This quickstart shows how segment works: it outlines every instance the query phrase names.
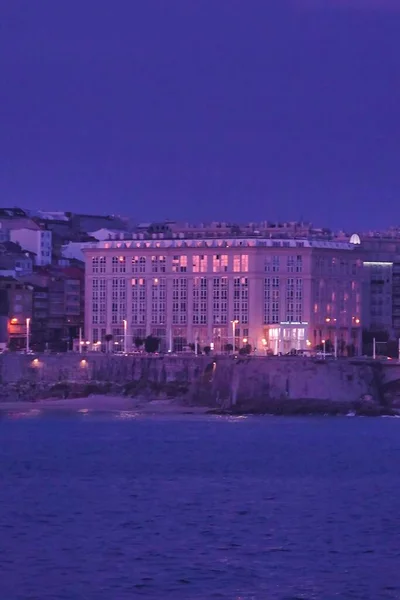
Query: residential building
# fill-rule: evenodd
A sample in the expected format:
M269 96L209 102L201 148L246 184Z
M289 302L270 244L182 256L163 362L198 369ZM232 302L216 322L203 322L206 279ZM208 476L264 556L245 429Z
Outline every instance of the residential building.
M51 338L49 327L49 291L48 287L35 285L33 286L32 307L31 340L31 345L34 350L42 351L49 347L49 343Z
M38 229L28 229L24 228L22 229L14 229L10 230L10 240L19 244L23 249L33 253L36 255L35 262L36 266L42 266L50 264L52 260L52 232L48 230Z
M32 300L33 286L11 277L0 277L0 291L7 292L8 320L8 343L11 348L16 349L26 347L27 331L32 318Z
M31 332L32 336L32 346L41 349L47 348L60 351L72 348L72 343L79 335L79 329L83 330L84 322L83 316L84 304L84 274L83 265L71 266L51 266L38 269L28 280L33 287L33 308Z
M8 342L8 334L9 312L9 305L8 294L7 289L3 288L3 290L0 285L0 352L7 348Z
M27 212L19 208L0 208L0 228L2 232L2 236L1 237L2 241L9 240L9 234L10 230L23 228L32 229L39 229L39 225L33 220Z
M116 241L106 241L85 245L83 251L86 261L85 335L93 347L103 343L107 334L111 334L117 347L131 349L135 338L153 335L161 339L163 349L178 350L197 340L201 346L212 345L216 351L222 351L229 343L238 347L248 343L259 352L269 349L275 353L287 352L294 348L304 349L336 339L341 350L352 347L359 351L361 344L361 304L362 262L356 245L344 242L291 239L283 240L255 237L222 237L217 239L198 238Z
M0 271L6 271L13 272L15 277L25 277L31 275L33 270L34 254L23 250L20 245L13 242L5 241L0 243Z
M361 234L356 236L357 247L363 262L364 271L363 282L363 313L362 317L363 329L367 332L379 334L385 337L394 338L400 337L400 237L390 236L385 233L381 235L375 234ZM350 240L356 239L353 234Z
M129 230L131 226L128 218L116 215L99 215L77 214L70 214L71 225L73 230L77 232L86 232L95 231L103 228L108 229L117 229L123 231Z

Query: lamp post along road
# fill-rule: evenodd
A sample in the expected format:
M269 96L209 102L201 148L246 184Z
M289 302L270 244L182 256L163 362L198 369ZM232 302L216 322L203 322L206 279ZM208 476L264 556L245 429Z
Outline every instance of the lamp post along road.
M233 320L231 321L232 325L232 344L233 348L232 350L234 353L235 349L235 342L236 334L235 336L236 330L236 325L237 325L239 321L237 320Z
M29 353L30 351L30 320L32 320L28 317L27 319L26 317L26 352Z
M127 353L127 320L125 319L123 320L124 330L124 353Z

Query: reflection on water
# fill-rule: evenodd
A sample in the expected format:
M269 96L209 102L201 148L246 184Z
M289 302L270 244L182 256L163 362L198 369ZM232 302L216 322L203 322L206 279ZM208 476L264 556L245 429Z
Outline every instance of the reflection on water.
M400 449L399 422L394 419L286 419L262 417L149 417L125 410L111 413L34 412L7 415L0 422L0 546L2 570L0 585L0 600L58 599L122 600L136 598L187 600L193 599L328 600L394 600L400 598L400 546L398 537L400 506Z
M16 419L33 418L38 417L42 415L42 411L38 409L31 409L27 411L0 411L0 415L12 419Z

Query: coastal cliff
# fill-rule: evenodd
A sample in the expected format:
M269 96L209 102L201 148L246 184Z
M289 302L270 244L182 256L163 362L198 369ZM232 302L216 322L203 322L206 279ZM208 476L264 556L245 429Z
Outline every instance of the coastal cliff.
M312 412L337 414L353 411L369 414L389 414L400 405L400 365L361 360L318 360L294 357L268 358L260 357L154 356L127 356L96 354L81 355L75 354L26 356L11 353L0 355L0 401L28 400L33 401L45 398L64 398L109 393L150 400L159 398L170 399L188 406L205 406L217 412L303 414Z

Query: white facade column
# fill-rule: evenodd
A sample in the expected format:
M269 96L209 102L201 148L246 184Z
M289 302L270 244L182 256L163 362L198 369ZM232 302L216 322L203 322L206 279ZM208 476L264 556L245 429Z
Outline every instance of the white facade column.
M187 324L186 328L187 334L187 344L195 343L193 331L193 276L188 274L187 281Z
M172 274L172 277L166 277L166 318L165 322L166 334L166 345L167 351L172 350L171 346L172 334L172 319L173 297L173 276L176 274Z
M249 255L249 271L248 275L249 291L249 320L248 328L249 330L248 343L252 345L253 349L257 348L258 354L263 348L262 339L264 339L263 319L264 311L264 273L261 268L263 265L264 255L258 253L253 248Z
M112 334L112 330L114 326L112 323L112 284L113 274L109 275L106 275L106 320L105 326L106 330L106 334Z
M131 281L133 276L128 276L126 280L126 310L127 332L127 348L128 352L133 350L133 346L134 346L133 342L132 323L132 285ZM130 266L130 255L127 259L127 268L131 267Z
M141 277L145 277L146 301L146 321L145 325L146 333L146 337L151 335L152 326L151 322L152 310L152 277L148 276L145 274L140 274Z
M208 259L208 273L206 274L207 282L207 335L208 339L207 341L209 346L211 342L214 342L213 329L214 326L213 321L213 276L211 272L212 270L212 254L209 254ZM219 274L215 275L218 277ZM211 266L209 265L211 261Z

